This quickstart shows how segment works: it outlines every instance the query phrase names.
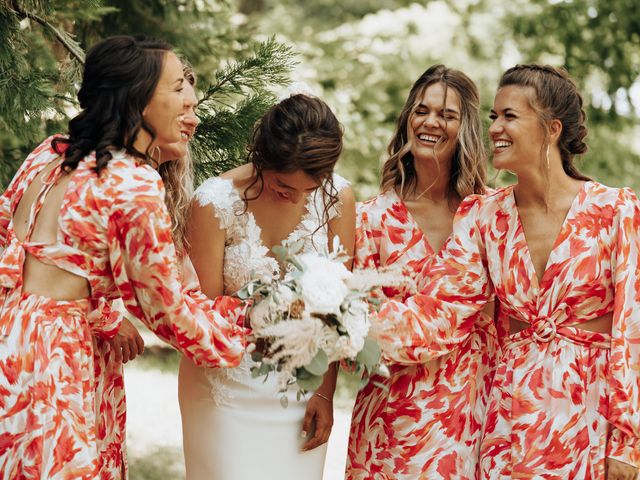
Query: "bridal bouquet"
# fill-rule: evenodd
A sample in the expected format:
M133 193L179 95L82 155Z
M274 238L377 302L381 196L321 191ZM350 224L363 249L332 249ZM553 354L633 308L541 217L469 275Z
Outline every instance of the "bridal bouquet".
M385 367L380 364L380 349L376 342L368 336L370 328L368 314L370 293L377 287L397 282L394 275L367 270L351 272L344 266L347 256L336 237L331 254L299 253L303 245L301 241L273 248L282 263L292 265L287 276L280 280L267 277L248 282L237 294L244 299L253 299L254 305L250 313L250 320L254 342L250 348L252 358L257 365L252 368L252 376L259 377L275 373L280 390L284 394L292 384L297 384L298 397L320 386L331 362L342 361L357 373L384 373ZM286 397L282 396L283 406L286 406Z

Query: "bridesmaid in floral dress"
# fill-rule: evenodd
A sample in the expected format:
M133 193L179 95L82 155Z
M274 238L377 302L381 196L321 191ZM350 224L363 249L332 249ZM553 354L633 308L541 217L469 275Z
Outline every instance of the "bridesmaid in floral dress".
M463 342L473 332L469 320L488 300L493 289L504 316L506 333L501 339L502 353L491 390L480 453L479 478L586 479L636 479L640 465L640 256L640 203L630 188L611 188L587 179L573 166L573 156L586 152L583 100L565 71L550 66L518 65L504 73L495 99L490 133L494 146L494 166L514 171L519 183L483 196L471 196L460 205L453 234L440 258L425 271L429 278L422 291L402 303L393 300L384 305L377 320L385 355L392 359L411 351L428 360Z
M432 261L451 233L454 214L459 202L468 195L485 191L486 154L483 147L478 92L474 83L462 72L438 64L426 70L414 84L399 119L395 136L389 147L390 156L383 168L382 193L359 206L355 264L356 268L401 268L413 288L384 288L385 296L401 301L416 291L415 284L421 270ZM496 338L493 328L493 312L488 305L486 313L477 313L472 320L473 334L463 343L435 358L423 359L409 350L390 365L390 378L373 377L357 397L352 421L347 466L347 479L431 479L444 478L471 479L474 475L482 423L493 372Z
M0 199L0 243L6 247L0 256L0 406L0 471L2 478L98 479L98 455L96 441L92 333L109 338L119 329L118 316L102 316L101 305L121 296L130 311L145 319L155 332L202 365L237 365L244 350L244 328L236 326L235 319L242 320L243 311L238 301L223 297L214 303L195 291L188 295L181 288L162 182L152 166L155 146L179 141L184 106L182 65L167 44L122 36L101 41L88 53L79 98L82 112L71 121L69 137L50 137L30 154Z
M123 306L119 300L116 305L104 304L103 316L115 314L122 316L121 326L113 339L95 338L94 353L94 366L96 373L96 402L99 461L101 480L126 478L127 467L126 448L126 402L124 378L124 364L142 354L144 349L144 341L136 328L127 318L123 310ZM178 257L183 263L180 275L186 274L182 281L183 287L191 290L199 288L194 272L189 275L193 268L185 254L185 239L186 221L193 192L193 170L192 161L188 148L188 143L193 136L199 121L195 111L198 103L194 88L196 79L194 73L189 67L184 67L184 106L180 141L159 146L160 164L157 169L166 192L165 201L171 219L172 229L172 237ZM142 323L148 323L142 318Z

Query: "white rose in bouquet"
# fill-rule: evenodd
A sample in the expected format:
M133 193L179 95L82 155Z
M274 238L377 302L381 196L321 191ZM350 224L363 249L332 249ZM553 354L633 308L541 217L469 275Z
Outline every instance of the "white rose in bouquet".
M354 357L357 353L363 349L365 340L369 332L371 326L368 316L368 305L363 301L355 301L350 304L348 310L342 315L341 323L347 331L351 346L350 350L354 353L350 356Z
M380 366L380 348L370 336L371 325L368 317L369 303L373 298L372 289L393 279L388 275L381 275L374 271L352 273L343 264L348 258L336 236L332 253L299 253L305 243L298 241L273 249L282 262L291 267L283 279L257 279L248 283L238 292L241 298L254 300L254 308L249 315L255 344L260 344L260 348L253 347L252 358L256 363L251 374L257 377L275 373L281 392L286 392L291 385L297 384L298 396L317 389L332 362L343 362L355 372L370 375L378 371ZM287 396L281 398L285 407Z
M305 306L308 311L320 314L340 314L340 307L349 291L344 281L349 277L350 273L342 263L338 263L328 258L312 254L303 254L298 256L298 260L304 269L298 280Z

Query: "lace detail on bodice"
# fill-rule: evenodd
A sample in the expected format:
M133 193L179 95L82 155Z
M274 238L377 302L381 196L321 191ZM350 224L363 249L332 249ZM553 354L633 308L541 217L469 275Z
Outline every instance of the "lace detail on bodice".
M281 274L281 268L278 262L270 253L261 238L261 230L251 212L245 210L241 194L235 187L232 180L215 177L204 182L195 192L195 197L201 206L212 205L221 228L225 230L225 243L223 277L225 295L233 295L245 284L252 279L265 276L278 278ZM326 185L308 195L305 212L300 222L287 238L290 242L300 240L304 242L303 251L322 251L327 249L328 241L328 226L323 217L327 215L329 221L341 215L341 206L340 202L333 205L325 212L326 195L323 191L330 188ZM225 382L230 379L245 384L257 381L251 378L250 369L253 363L246 353L239 367L232 369L207 369L207 376L212 387L212 395L217 404L222 403L228 394L225 390ZM334 173L332 194L336 195L349 185L349 181ZM222 380L221 375L227 378Z

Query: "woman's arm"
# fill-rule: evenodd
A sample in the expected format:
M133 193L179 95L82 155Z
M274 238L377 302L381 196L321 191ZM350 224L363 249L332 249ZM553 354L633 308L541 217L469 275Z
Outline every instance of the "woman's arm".
M636 475L640 466L640 266L640 203L634 192L629 188L621 190L618 205L618 227L613 278L615 291L610 360L608 377L609 391L609 413L608 420L611 425L611 429L607 443L606 456L610 459L630 465L635 468Z
M373 315L373 330L381 346L384 358L392 363L409 364L424 363L450 352L464 342L473 329L475 315L491 299L492 291L478 219L482 197L475 195L464 200L456 213L452 235L442 251L428 267L428 271L422 271L425 278L421 292L408 298L405 303L392 300L384 303L378 313Z
M113 203L108 226L108 235L112 272L122 298L128 309L157 335L177 348L198 365L213 367L232 367L239 364L245 349L245 329L237 325L244 317L244 305L240 300L229 297L216 297L214 302L208 299L200 291L183 289L176 253L171 236L171 222L163 200L164 190L160 179L154 171L141 166L123 191L123 198Z

